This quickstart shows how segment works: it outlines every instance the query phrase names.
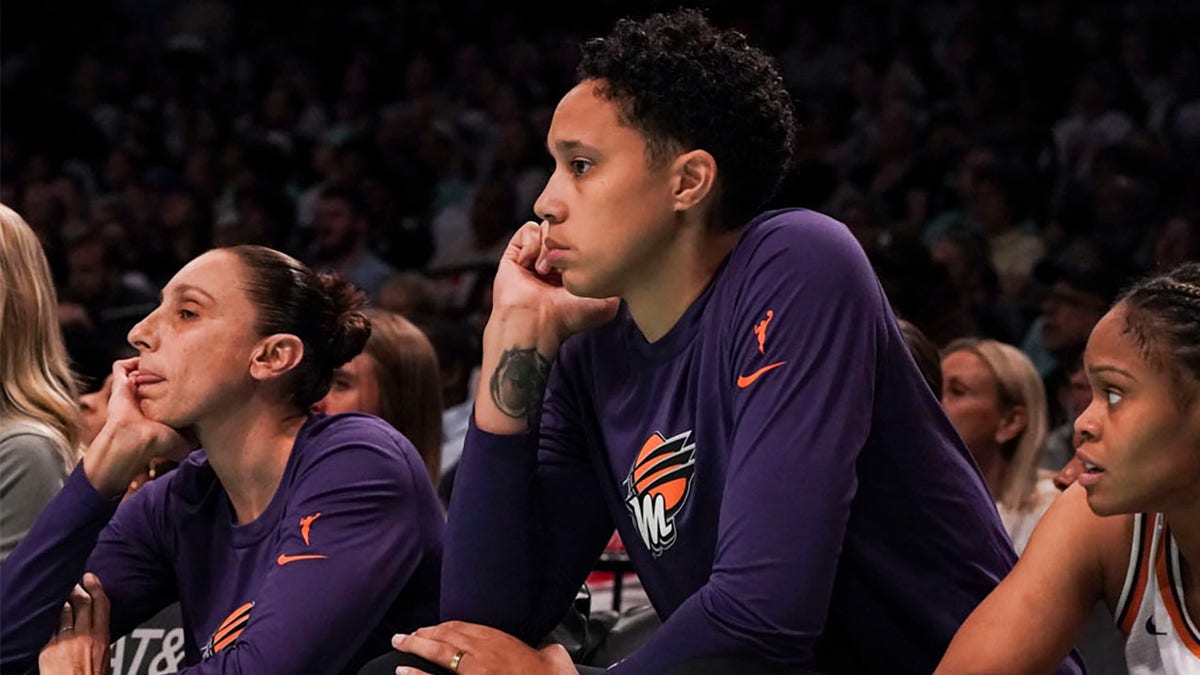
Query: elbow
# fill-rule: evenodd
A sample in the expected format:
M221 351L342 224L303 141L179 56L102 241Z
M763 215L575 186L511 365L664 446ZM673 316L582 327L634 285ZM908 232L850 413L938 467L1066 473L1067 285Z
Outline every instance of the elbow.
M747 651L765 660L797 666L806 666L812 664L815 645L821 634L823 621L812 621L812 615L807 615L783 604L776 597L736 594L725 591L711 582L699 591L700 605L712 625L722 633L741 651Z

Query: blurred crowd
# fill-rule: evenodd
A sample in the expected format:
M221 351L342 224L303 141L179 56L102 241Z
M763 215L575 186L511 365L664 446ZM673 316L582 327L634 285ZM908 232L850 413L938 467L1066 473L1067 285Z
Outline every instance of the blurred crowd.
M143 4L127 0L62 10L30 3L5 8L0 139L0 200L25 215L47 251L61 296L60 316L74 364L90 388L99 387L111 361L126 352L125 332L156 303L158 289L186 261L212 246L259 243L282 249L319 268L339 270L363 289L375 305L403 314L429 330L443 368L458 374L442 391L445 406L463 404L474 347L490 308L490 276L511 232L527 219L552 166L542 146L555 101L572 84L580 39L603 31L620 15L665 7L662 3L597 2L582 8L533 11L532 3L439 2L345 3L318 6L195 0ZM1130 277L1200 255L1200 53L1188 28L1200 20L1200 3L1131 0L1072 3L1064 0L801 3L701 2L716 22L737 27L777 56L801 123L794 167L772 206L816 208L846 222L867 250L897 312L942 348L957 337L982 336L1022 347L1049 386L1053 426L1068 419L1070 377L1091 327Z

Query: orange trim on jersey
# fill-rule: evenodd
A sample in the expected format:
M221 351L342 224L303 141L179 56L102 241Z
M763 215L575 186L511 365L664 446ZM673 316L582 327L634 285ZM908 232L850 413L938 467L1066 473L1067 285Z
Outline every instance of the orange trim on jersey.
M1118 626L1124 636L1128 637L1133 629L1143 601L1149 578L1151 562L1149 556L1153 541L1157 520L1153 514L1143 514L1141 520L1141 529L1140 536L1135 535L1134 542L1139 545L1133 589L1120 615Z
M254 602L249 602L233 610L230 614L218 627L214 633L215 635L220 633L234 623L254 605Z
M1182 644L1195 656L1200 658L1200 642L1191 632L1183 613L1182 598L1177 594L1173 576L1170 572L1167 551L1170 542L1169 529L1164 528L1163 536L1155 562L1155 568L1159 589L1159 593L1179 639Z
M230 638L234 639L244 631L249 619L249 614L243 616L238 620L222 630L218 631L213 635L214 650L220 645L227 642Z
M233 633L221 641L214 644L213 651L214 654L220 652L231 644L236 641L239 636L244 632L244 628L243 628Z

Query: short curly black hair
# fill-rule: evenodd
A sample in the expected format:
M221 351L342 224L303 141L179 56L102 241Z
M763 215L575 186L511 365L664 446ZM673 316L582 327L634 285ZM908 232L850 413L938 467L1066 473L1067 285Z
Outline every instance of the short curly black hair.
M731 229L739 228L773 197L790 165L795 125L791 100L773 59L762 51L749 45L744 35L736 31L714 28L700 11L685 9L666 14L655 14L643 20L621 19L607 37L589 40L582 46L582 57L577 74L580 81L603 80L601 95L619 105L623 122L640 131L647 140L650 163L663 161L672 150L702 149L712 154L717 164L721 226Z

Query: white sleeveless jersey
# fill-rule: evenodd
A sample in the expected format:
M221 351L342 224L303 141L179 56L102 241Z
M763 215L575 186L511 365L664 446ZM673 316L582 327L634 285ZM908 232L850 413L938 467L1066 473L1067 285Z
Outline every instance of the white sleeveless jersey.
M1130 675L1200 675L1200 632L1185 610L1179 551L1162 514L1136 514L1129 566L1115 616L1119 627L1126 638L1125 652Z

